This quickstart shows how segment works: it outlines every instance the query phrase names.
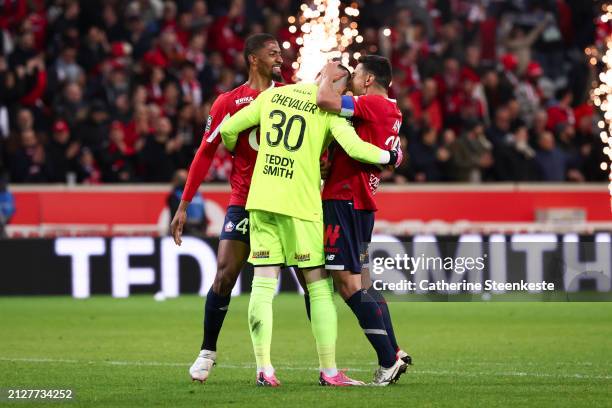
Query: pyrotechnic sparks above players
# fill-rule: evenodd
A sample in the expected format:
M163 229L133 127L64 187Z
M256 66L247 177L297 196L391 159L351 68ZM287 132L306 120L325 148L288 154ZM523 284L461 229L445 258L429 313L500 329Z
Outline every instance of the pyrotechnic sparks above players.
M594 105L602 111L604 119L598 122L598 126L601 140L604 145L603 150L604 154L609 158L608 162L603 162L599 165L603 171L609 171L609 178L610 182L608 187L612 197L612 167L609 162L612 161L612 51L612 34L610 30L606 30L605 37L596 45L585 50L590 64L597 67L599 72L597 80L594 84L594 88L591 93L591 97ZM603 4L602 9L601 22L608 25L612 22L612 4Z
M346 50L355 38L359 43L358 23L351 20L359 15L357 3L353 3L347 6L343 5L340 0L315 0L311 2L305 3L300 6L300 13L298 17L291 16L288 20L291 25L288 30L292 33L300 32L300 36L296 41L300 47L297 59L292 65L296 72L296 81L312 81L328 59L335 58L341 58L342 63L348 66L351 56Z

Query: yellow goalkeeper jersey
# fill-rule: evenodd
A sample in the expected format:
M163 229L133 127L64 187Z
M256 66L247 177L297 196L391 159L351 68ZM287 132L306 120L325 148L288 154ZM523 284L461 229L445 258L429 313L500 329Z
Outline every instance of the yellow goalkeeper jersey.
M270 89L263 92L249 105L224 122L220 129L224 145L231 151L235 148L239 133L245 129L260 125L260 137L259 148L246 205L247 210L263 210L311 221L321 220L322 210L320 191L320 156L331 140L328 135L332 135L346 152L354 159L371 164L386 164L390 158L388 152L361 140L350 123L337 115L320 110L316 103L318 85L314 84L296 84Z

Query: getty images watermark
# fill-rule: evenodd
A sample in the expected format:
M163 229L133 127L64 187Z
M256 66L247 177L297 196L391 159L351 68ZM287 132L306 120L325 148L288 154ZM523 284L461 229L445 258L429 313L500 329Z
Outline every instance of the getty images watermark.
M410 242L400 242L389 236L385 242L374 242L362 249L364 265L369 271L373 286L377 289L392 293L390 300L449 300L458 301L491 300L509 301L524 300L542 300L565 301L570 300L593 301L612 300L612 246L609 234L597 234L584 240L573 234L564 235L542 234L534 235L519 234L511 236L498 235L488 236L473 235L442 238L430 236L414 236Z
M451 292L460 291L505 291L509 290L520 291L530 291L555 290L555 284L544 280L540 282L526 282L522 280L518 282L500 282L490 279L480 282L474 282L463 279L459 281L451 279L444 279L438 280L423 279L417 282L406 279L395 282L386 282L380 279L374 280L373 284L376 290L394 290ZM474 270L482 273L485 269L486 256L478 257L445 257L420 255L416 257L396 254L395 257L374 257L371 268L374 275L380 275L389 270L398 270L414 275L420 270L430 271L435 270L447 273L453 272L458 275Z

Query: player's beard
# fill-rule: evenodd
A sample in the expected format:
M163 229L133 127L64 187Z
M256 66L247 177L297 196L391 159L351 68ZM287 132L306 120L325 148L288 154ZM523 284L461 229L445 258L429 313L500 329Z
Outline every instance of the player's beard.
M281 69L281 67L279 66L273 66L271 70L271 79L277 82L282 82L283 80Z

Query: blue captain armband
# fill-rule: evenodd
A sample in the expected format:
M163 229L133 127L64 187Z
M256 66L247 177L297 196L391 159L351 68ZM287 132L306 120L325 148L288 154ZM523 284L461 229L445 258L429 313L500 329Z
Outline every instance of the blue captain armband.
M352 96L344 95L341 98L341 107L340 116L345 117L351 117L354 115L355 107L354 99Z

